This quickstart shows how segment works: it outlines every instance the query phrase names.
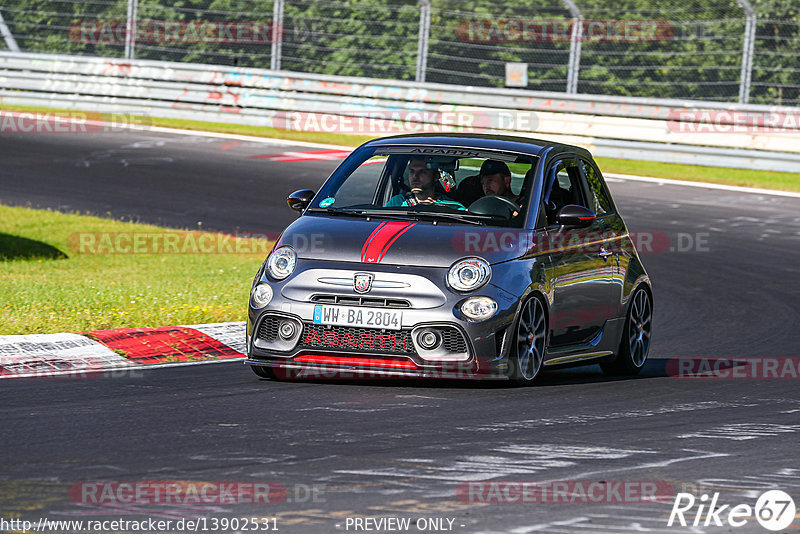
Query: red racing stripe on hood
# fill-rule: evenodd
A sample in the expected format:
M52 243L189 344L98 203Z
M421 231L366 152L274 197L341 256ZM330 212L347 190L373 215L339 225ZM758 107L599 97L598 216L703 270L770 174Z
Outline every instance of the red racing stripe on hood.
M384 221L377 226L370 235L365 242L362 248L361 255L361 261L364 262L367 249L369 248L372 242L376 236L380 231L388 222Z
M397 239L417 223L411 223L406 226L398 231L388 242L383 248L377 261L380 262L384 259L385 255Z
M370 235L365 242L361 254L361 261L367 263L380 263L394 242L404 233L417 223L391 222L382 222Z

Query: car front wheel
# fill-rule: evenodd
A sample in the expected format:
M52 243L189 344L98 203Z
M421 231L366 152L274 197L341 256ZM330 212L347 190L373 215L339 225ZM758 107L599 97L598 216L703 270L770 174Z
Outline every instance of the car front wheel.
M648 355L652 330L652 301L648 292L643 288L639 286L632 296L617 357L612 361L601 363L601 367L605 374L612 375L621 375L632 376L638 374L644 366Z
M520 310L515 329L514 344L511 355L511 372L510 377L512 381L519 385L529 385L533 382L541 370L546 346L547 328L545 313L541 302L537 297L532 297L525 302Z

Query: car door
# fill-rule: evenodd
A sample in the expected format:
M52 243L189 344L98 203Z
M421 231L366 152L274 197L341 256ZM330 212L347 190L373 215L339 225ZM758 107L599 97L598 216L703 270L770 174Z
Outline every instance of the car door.
M556 221L557 213L563 206L573 204L593 209L594 196L582 168L587 163L576 156L567 156L553 162L547 171L544 194L545 212L548 222L547 232L551 251L548 277L551 282L552 297L550 323L551 334L550 349L590 347L598 343L605 321L616 312L615 295L617 291L614 277L617 270L617 264L609 241L603 233L606 227L605 217L601 217L586 228L561 228Z
M597 216L595 222L597 230L602 234L603 242L602 247L606 254L608 268L612 269L613 287L612 301L608 303L610 317L616 317L624 314L621 308L624 285L632 251L632 245L629 240L626 226L617 211L610 194L600 172L594 162L584 157L578 157L579 166L587 187L589 207Z

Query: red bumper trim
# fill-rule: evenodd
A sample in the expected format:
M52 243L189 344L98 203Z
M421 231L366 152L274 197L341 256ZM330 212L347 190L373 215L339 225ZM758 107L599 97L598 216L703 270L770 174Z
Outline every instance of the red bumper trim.
M391 368L414 369L419 368L412 361L383 358L366 358L342 356L337 356L317 354L305 354L294 358L294 362L306 363L325 364L344 365L360 367L376 367Z

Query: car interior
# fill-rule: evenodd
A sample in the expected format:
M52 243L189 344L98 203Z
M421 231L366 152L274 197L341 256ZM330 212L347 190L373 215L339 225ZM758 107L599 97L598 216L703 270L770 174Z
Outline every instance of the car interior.
M456 187L447 192L440 183L436 184L437 192L444 194L457 201L468 208L478 200L485 197L479 174L481 166L485 160L481 158L430 158L429 167L440 169L452 175L455 180ZM532 179L532 173L535 169L536 161L527 162L509 162L512 179L510 188L514 195L520 195L526 183ZM392 174L392 181L391 196L398 194L403 194L409 191L408 178L408 166L409 158L398 161Z
M437 172L439 177L435 184L436 192L460 203L467 209L467 213L509 219L509 226L520 226L524 223L525 201L520 200L519 204L504 198L484 195L479 173L484 160L496 158L478 157L461 158L435 155L424 157L428 164L428 168ZM336 191L334 203L336 208L361 207L386 207L392 197L410 194L409 177L409 164L412 158L409 154L394 153L373 156L364 161L343 180ZM534 156L498 153L496 159L507 163L512 178L510 186L511 192L521 199L527 199L533 180L538 158ZM456 208L427 204L414 208L429 211L457 212Z

